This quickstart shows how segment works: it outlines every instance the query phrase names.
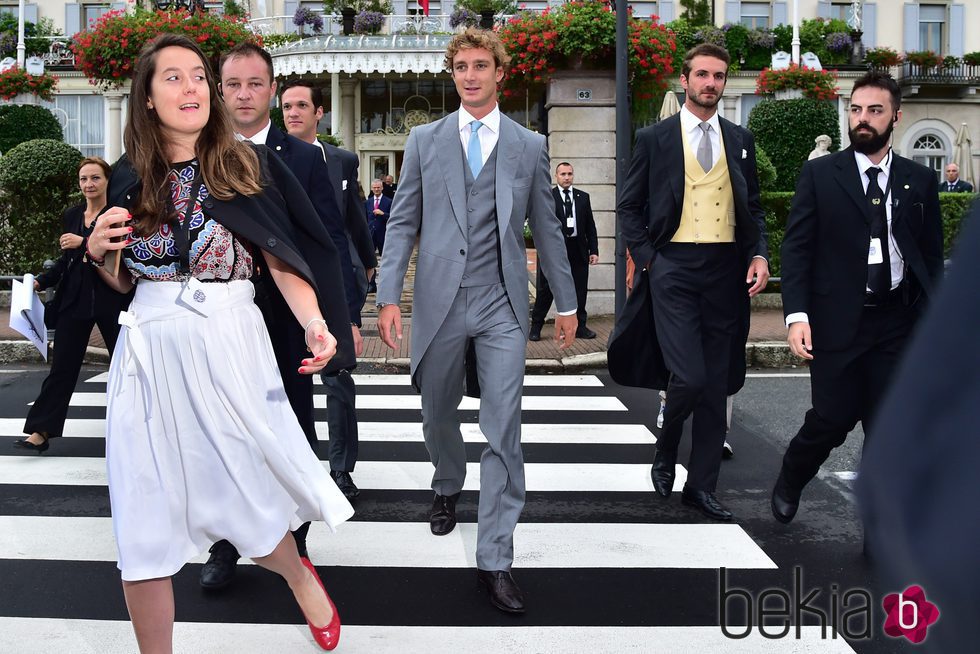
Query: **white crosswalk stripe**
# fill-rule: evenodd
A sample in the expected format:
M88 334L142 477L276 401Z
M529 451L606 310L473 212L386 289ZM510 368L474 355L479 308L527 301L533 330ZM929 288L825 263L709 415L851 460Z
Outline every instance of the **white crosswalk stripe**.
M419 396L411 390L409 375L356 375L361 455L353 476L362 492L355 517L332 535L323 524L313 524L308 541L310 553L339 602L342 614L359 617L349 626L345 623L340 651L385 654L391 652L661 652L853 652L845 640L823 640L818 627L804 627L800 638L764 639L755 631L743 640L727 639L711 620L687 624L683 611L644 614L640 622L582 622L580 626L561 621L562 603L529 600L529 616L520 623L497 626L497 616L475 588L476 502L481 467L473 455L485 441L475 417L480 402L466 397L460 404L463 440L472 445L458 527L447 537L433 538L426 520L433 470L423 445ZM686 594L690 584L704 584L715 598L717 568L760 572L778 570L776 563L740 524L707 523L695 513L655 501L649 468L656 437L646 425L632 423L625 404L592 375L527 376L523 400L528 506L515 534L515 573L525 587L563 576L630 573L647 584L672 578L673 593ZM100 580L118 590L115 544L108 509L104 452L106 372L81 379L72 398L64 436L45 457L0 455L0 497L36 488L41 497L58 498L36 514L13 500L0 515L0 572L15 583L65 575ZM135 641L122 604L108 614L93 610L83 590L67 585L56 609L43 602L32 611L0 612L0 633L22 653L61 651L107 654L135 651ZM237 600L229 589L230 600L216 599L214 618L205 613L175 624L175 652L231 653L314 651L296 606L283 599L276 604L277 618L267 623L259 614L234 620L221 617L220 602ZM437 627L419 617L411 595L392 597L381 623L363 617L373 609L371 589L360 588L362 577L391 594L420 582L428 589L445 575L473 591L472 608L465 601L437 608L439 616L462 612L465 617ZM0 416L0 436L21 437L27 403L20 414ZM327 442L329 435L323 416L325 397L318 386L314 400L319 411L318 438ZM180 575L196 575L207 552L196 557ZM189 584L175 584L179 619L181 604ZM686 469L678 464L675 492L686 482ZM636 505L653 507L664 520L636 510ZM270 583L268 574L258 570L251 583ZM399 604L413 617L400 625ZM58 448L73 446L71 455L57 456ZM586 591L571 602L593 601ZM716 616L716 598L704 610ZM274 602L256 597L239 602ZM189 585L200 602L195 579Z

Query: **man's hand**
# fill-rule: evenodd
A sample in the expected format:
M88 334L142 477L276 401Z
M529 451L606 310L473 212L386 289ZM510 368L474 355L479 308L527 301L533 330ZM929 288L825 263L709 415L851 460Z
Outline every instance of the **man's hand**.
M559 346L559 350L565 350L574 343L577 326L577 318L575 314L565 316L557 315L555 319L555 333L554 340Z
M591 254L590 253L588 263L589 261L589 265L595 265L599 263L599 256L596 254Z
M402 340L402 328L400 316L400 306L393 304L388 304L381 308L378 315L377 325L381 339L390 349L397 349L398 345L396 342ZM391 334L393 328L394 336Z
M748 290L749 297L753 297L760 293L767 285L770 275L767 261L761 257L754 257L750 263L746 277L745 284L752 284Z
M814 356L810 353L812 349L811 331L809 323L805 322L794 322L789 327L787 340L792 352L797 356L807 360L812 360Z
M379 208L373 210L374 215L381 216L385 215L384 214L384 211Z
M353 342L355 350L355 356L360 357L363 352L364 342L360 330L356 325L352 324L351 326L352 330L352 334Z

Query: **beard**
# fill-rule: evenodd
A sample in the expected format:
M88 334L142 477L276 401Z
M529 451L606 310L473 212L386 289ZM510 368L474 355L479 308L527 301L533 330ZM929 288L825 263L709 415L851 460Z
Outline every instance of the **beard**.
M880 151L887 146L891 138L894 126L894 121L890 121L884 132L879 133L877 130L866 123L862 123L855 127L848 130L849 137L854 150L863 154L873 154ZM858 131L859 128L864 128L869 131Z
M707 109L712 109L717 106L721 98L721 93L717 91L711 91L715 94L713 99L704 100L703 96L704 90L699 94L691 94L688 96L692 103L700 107Z

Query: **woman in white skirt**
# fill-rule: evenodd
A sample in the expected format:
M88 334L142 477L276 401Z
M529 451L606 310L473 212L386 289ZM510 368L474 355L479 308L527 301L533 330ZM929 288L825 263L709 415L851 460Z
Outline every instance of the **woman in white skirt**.
M259 266L271 276L305 333L311 356L300 363L300 373L312 374L322 369L337 349L320 310L329 294L343 291L324 287L310 256L327 236L302 191L294 199L297 182L275 157L237 141L204 55L190 39L164 34L150 43L138 59L125 135L127 156L116 165L109 197L119 202L97 219L86 255L106 281L122 292L137 287L130 309L119 317L123 327L110 369L107 415L107 467L114 528L125 597L141 653L171 652L174 612L171 576L216 540L225 538L258 564L283 576L291 589L319 646L329 650L338 645L340 618L309 560L300 558L290 530L309 520L324 520L332 529L354 513L310 448L286 398L266 327L253 299L252 272ZM116 277L103 264L110 251L126 263Z

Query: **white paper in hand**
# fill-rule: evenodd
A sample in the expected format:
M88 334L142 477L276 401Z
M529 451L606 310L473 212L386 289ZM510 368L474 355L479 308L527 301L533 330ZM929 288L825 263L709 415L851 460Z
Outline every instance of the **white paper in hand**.
M47 330L44 323L44 305L39 297L34 292L34 275L26 274L22 282L16 279L12 281L11 305L9 326L23 335L36 347L46 362L48 349L47 340Z

